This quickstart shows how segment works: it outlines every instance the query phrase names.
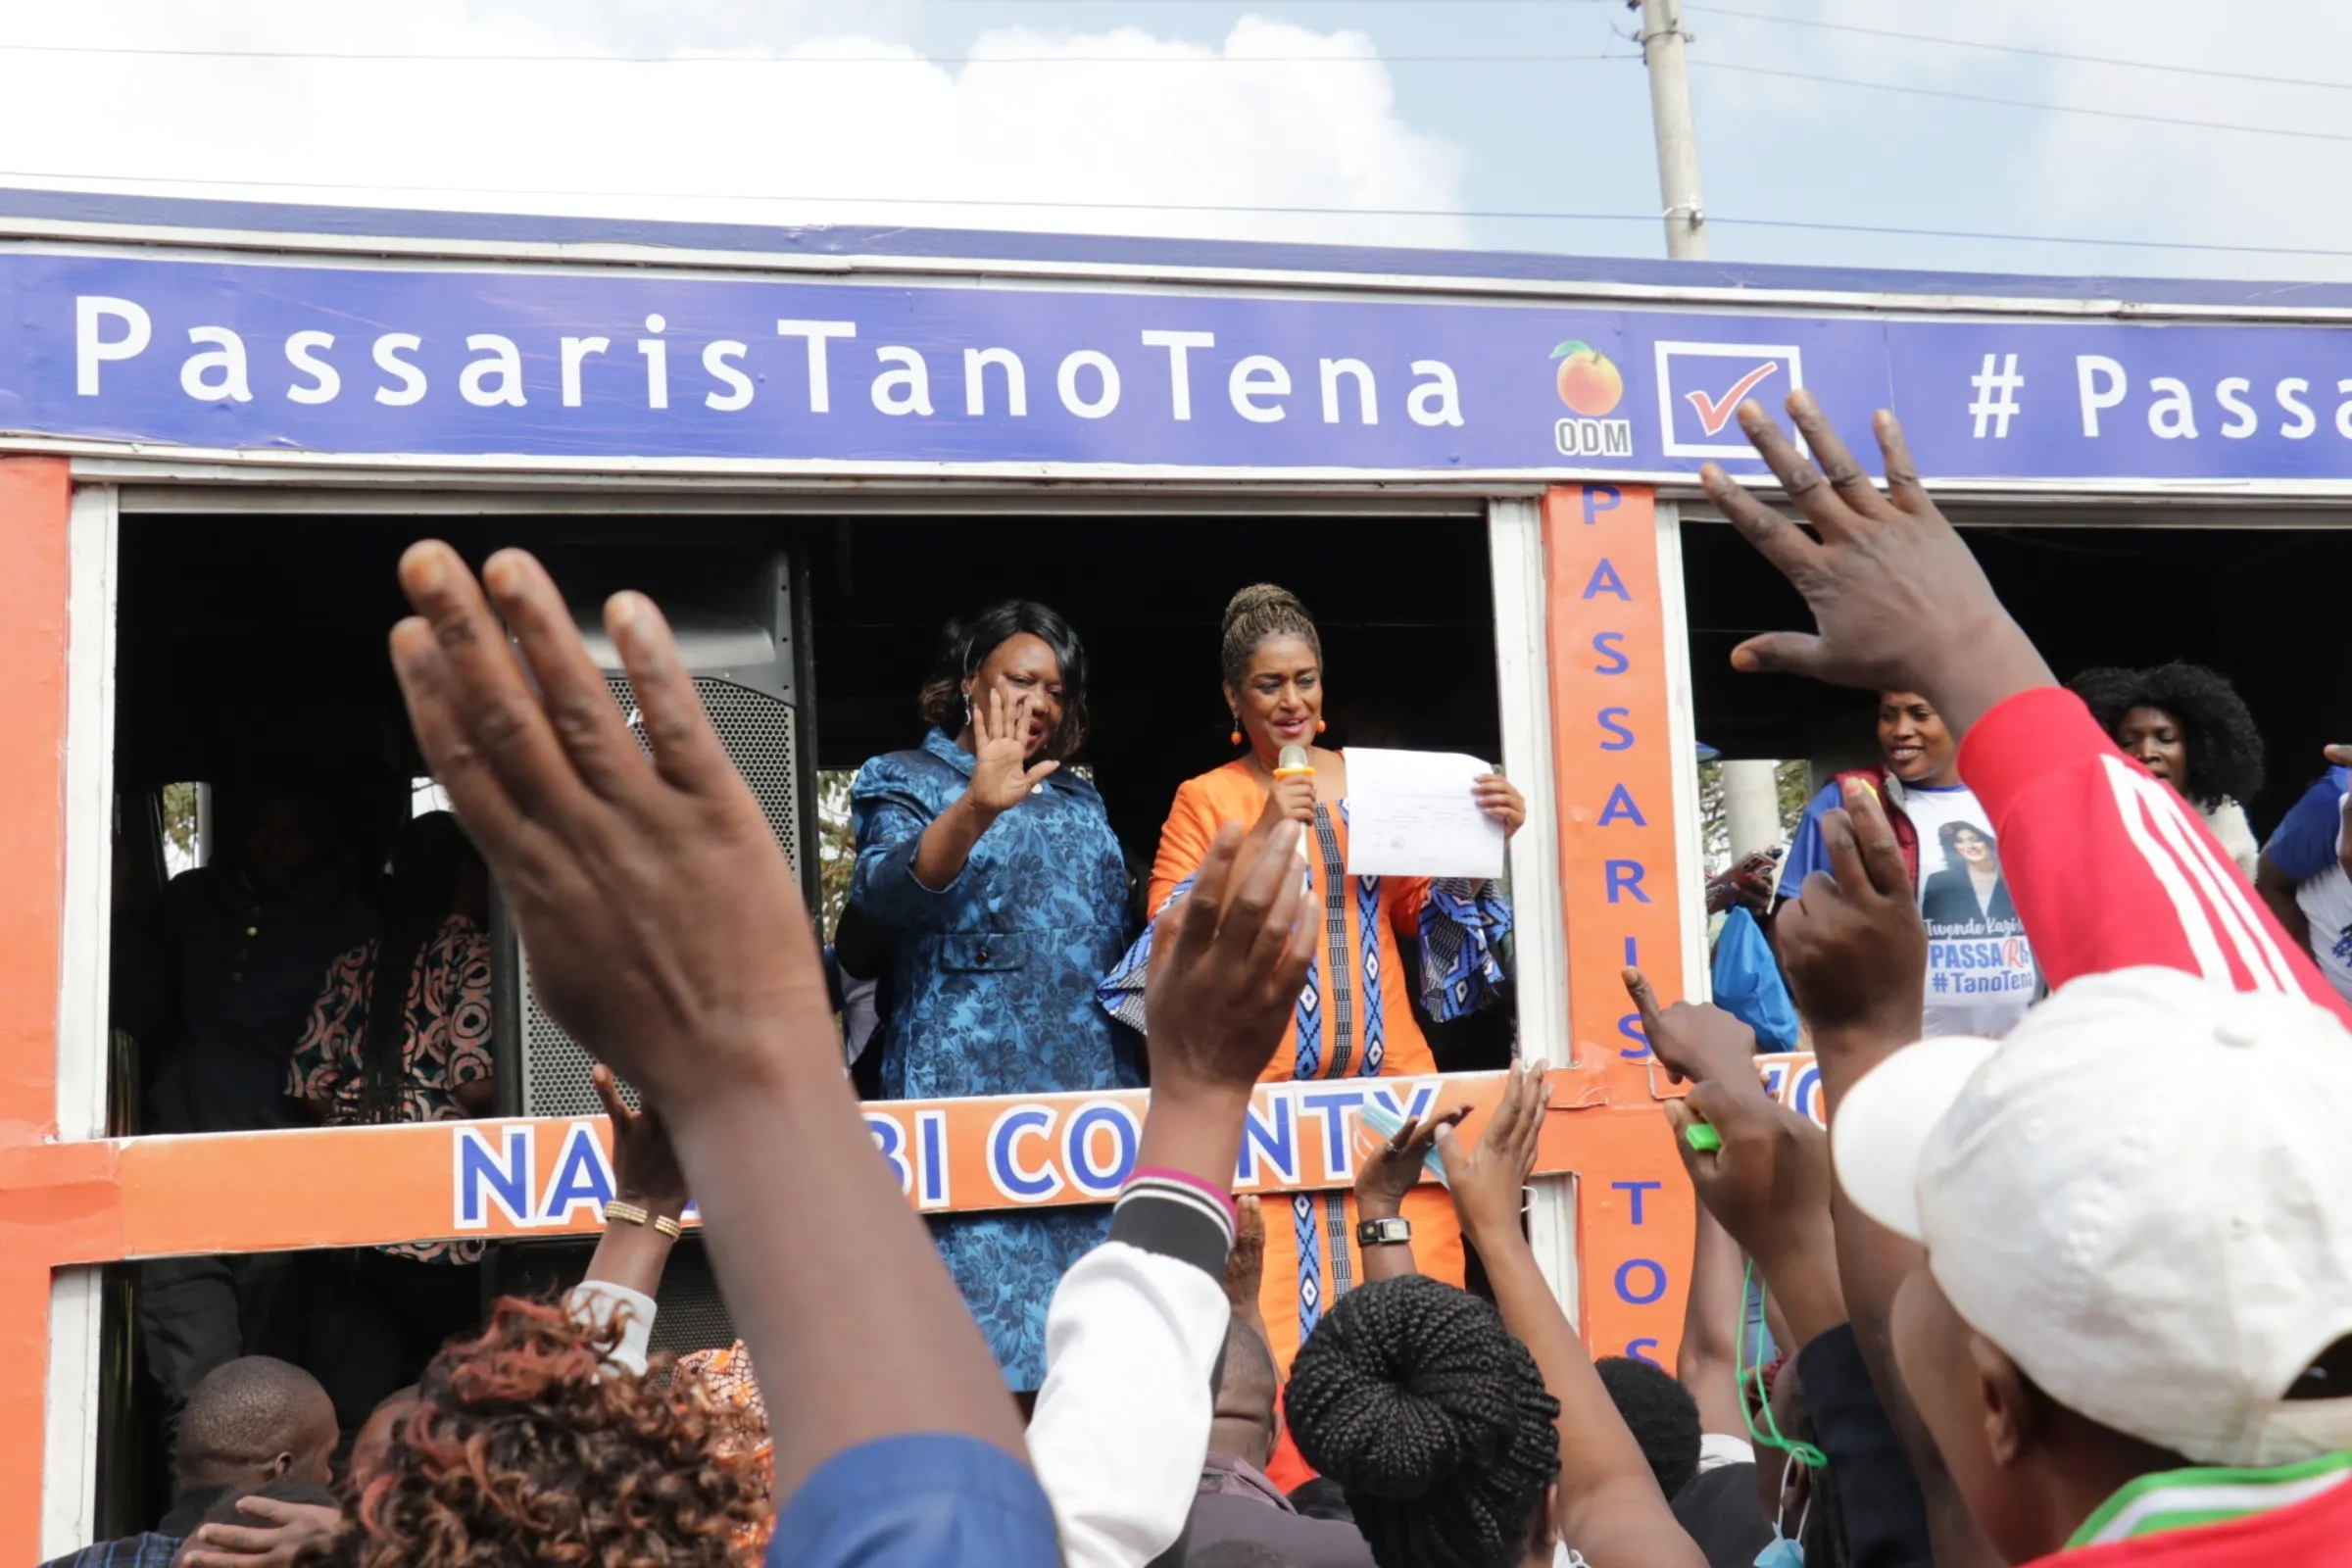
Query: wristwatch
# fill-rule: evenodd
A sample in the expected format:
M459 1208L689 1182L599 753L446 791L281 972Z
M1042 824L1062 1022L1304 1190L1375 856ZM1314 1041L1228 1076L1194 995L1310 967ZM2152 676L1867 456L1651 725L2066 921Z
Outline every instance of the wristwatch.
M1410 1222L1400 1217L1360 1220L1355 1234L1358 1247L1373 1247L1408 1245L1411 1238Z

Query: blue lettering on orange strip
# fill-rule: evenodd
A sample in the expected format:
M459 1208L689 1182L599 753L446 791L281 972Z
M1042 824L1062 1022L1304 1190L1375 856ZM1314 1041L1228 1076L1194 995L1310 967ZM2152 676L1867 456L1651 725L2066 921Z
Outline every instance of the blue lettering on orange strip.
M1133 1173L1140 1133L1132 1114L1116 1102L1095 1102L1080 1108L1067 1122L1063 1138L1064 1163L1073 1184L1091 1197L1114 1197ZM1113 1135L1113 1156L1108 1166L1098 1166L1093 1159L1093 1134L1100 1128L1111 1128Z
M602 1146L591 1123L574 1122L558 1158L555 1174L539 1210L541 1222L553 1225L567 1224L576 1208L585 1206L599 1215L603 1204L613 1199L613 1188Z
M1620 782L1613 787L1595 825L1604 826L1621 819L1627 820L1636 826L1647 826L1646 819L1640 810L1626 785Z
M1353 1174L1351 1142L1347 1135L1347 1111L1361 1107L1367 1093L1361 1088L1344 1090L1328 1090L1300 1095L1300 1101L1304 1113L1321 1117L1324 1124L1326 1143L1325 1172L1332 1178L1351 1178Z
M947 1206L951 1200L951 1174L945 1111L935 1109L916 1111L918 1164L920 1193L919 1207L930 1208Z
M533 1130L528 1124L504 1128L504 1153L494 1152L482 1132L472 1127L458 1127L454 1148L457 1200L454 1225L459 1230L482 1229L488 1224L488 1203L494 1203L513 1224L526 1227L532 1224Z
M1643 1200L1646 1193L1662 1189L1663 1182L1654 1180L1634 1180L1630 1181L1615 1181L1610 1184L1613 1190L1626 1192L1631 1195L1631 1214L1630 1223L1635 1226L1642 1226L1645 1222Z
M864 1117L868 1132L873 1138L877 1151L893 1170L903 1193L912 1193L913 1177L906 1152L905 1129L893 1114L866 1110Z
M1034 1169L1021 1166L1016 1145L1025 1138L1050 1139L1055 1115L1049 1107L1032 1103L1013 1107L1000 1114L989 1139L989 1161L991 1180L1005 1197L1035 1203L1059 1192L1063 1179L1049 1157Z
M1270 1123L1260 1119L1254 1102L1245 1109L1244 1138L1237 1165L1237 1186L1250 1186L1259 1182L1258 1161L1262 1153L1268 1174L1279 1183L1292 1184L1298 1180L1293 1101L1287 1093L1278 1090L1267 1095Z
M1620 1050L1620 1056L1627 1059L1639 1059L1648 1056L1650 1053L1638 1011L1620 1016L1617 1026L1621 1035L1636 1042L1638 1050Z
M1644 1258L1632 1258L1621 1264L1615 1272L1614 1287L1621 1300L1634 1305L1649 1305L1663 1298L1668 1287L1668 1275L1657 1261ZM1630 1282L1637 1270L1646 1270L1649 1277L1649 1287L1645 1294L1638 1294Z

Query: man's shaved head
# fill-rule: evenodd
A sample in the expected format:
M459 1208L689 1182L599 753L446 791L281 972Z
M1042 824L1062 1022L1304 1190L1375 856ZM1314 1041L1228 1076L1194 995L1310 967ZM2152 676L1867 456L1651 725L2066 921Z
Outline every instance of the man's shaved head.
M317 1379L301 1368L270 1356L251 1356L228 1361L206 1376L193 1391L180 1417L173 1449L174 1468L180 1485L256 1485L283 1477L315 1485L325 1485L339 1433L331 1399Z

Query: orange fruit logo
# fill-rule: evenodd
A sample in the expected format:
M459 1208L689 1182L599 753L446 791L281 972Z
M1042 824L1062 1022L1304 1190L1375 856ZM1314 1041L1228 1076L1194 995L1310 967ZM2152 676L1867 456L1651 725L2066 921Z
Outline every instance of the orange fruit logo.
M1586 342L1571 340L1560 344L1552 351L1551 358L1560 361L1557 376L1557 389L1562 400L1574 413L1591 417L1605 416L1615 409L1623 396L1623 377L1616 365Z

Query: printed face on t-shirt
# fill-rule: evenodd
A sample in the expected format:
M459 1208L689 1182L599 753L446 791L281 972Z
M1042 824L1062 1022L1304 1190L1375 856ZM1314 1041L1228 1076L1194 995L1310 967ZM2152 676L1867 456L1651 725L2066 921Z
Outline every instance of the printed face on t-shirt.
M2030 944L2001 873L1997 840L1972 791L1958 787L1950 789L1914 788L1905 793L1904 808L1919 835L1921 875L1917 894L1929 940L1927 1033L2001 1035L2022 1016L2039 983Z

